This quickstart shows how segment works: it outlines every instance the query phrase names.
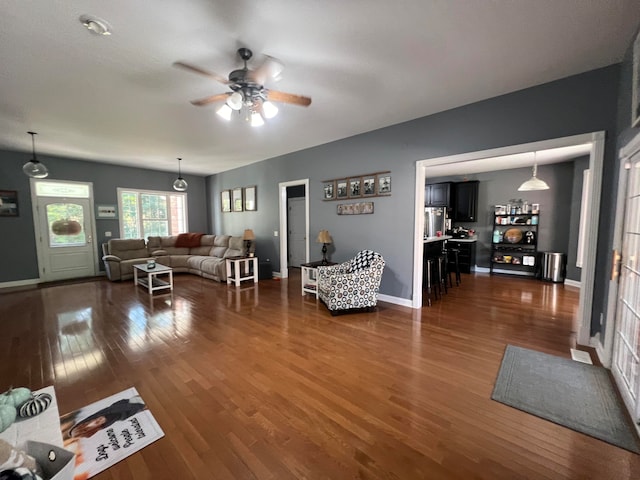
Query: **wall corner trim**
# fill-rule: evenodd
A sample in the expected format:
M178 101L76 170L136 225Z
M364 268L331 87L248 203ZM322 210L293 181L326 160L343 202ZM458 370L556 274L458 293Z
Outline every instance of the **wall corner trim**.
M413 308L413 302L409 299L382 294L378 294L378 299L381 301L397 305L406 307Z

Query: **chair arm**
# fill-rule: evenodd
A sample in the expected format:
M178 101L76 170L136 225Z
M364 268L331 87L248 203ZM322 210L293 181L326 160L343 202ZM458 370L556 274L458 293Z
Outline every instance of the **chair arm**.
M106 262L106 261L110 261L121 262L121 258L118 257L114 255L106 255L102 257L102 260Z
M156 250L151 253L151 255L156 256L164 256L168 255L168 252L165 250L159 249L161 250Z
M373 268L368 268L355 272L347 273L331 272L327 271L321 274L319 268L317 278L318 284L318 288L324 290L329 290L332 283L334 283L339 290L343 286L351 286L355 285L378 288L380 280L380 273L379 269ZM366 273L363 277L362 273Z

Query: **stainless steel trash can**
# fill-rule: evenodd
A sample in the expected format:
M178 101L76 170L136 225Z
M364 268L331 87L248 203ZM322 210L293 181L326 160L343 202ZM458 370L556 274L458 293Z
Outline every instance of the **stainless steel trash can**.
M541 279L544 281L548 281L556 283L564 283L566 275L566 254L554 252L542 252L542 258L540 263L542 271L541 272Z

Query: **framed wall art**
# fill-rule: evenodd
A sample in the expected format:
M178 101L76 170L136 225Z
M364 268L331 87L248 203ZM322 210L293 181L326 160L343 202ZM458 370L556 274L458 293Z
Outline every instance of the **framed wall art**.
M13 190L0 190L0 216L7 217L15 217L19 216L17 191Z
M257 211L257 186L250 186L244 188L244 207L245 211Z
M117 219L117 207L114 205L96 205L96 219Z
M378 194L390 194L391 192L391 176L389 175L382 175L378 177Z
M235 212L242 212L243 210L243 206L242 189L243 188L239 187L238 188L234 188L232 191L232 211Z
M374 202L358 202L360 203L344 204L337 204L337 215L351 215L370 214L374 213Z
M328 181L330 182L325 182L323 188L323 198L326 200L331 200L335 198L335 181Z
M327 180L323 181L323 201L352 198L387 196L391 194L391 171L382 171L361 175Z
M231 193L229 190L225 190L221 192L221 211L224 212L231 212Z

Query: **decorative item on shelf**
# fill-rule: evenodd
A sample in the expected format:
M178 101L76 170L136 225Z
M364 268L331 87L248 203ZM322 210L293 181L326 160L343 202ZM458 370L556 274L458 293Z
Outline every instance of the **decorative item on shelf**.
M148 269L153 269L156 267L156 263L155 259L148 259L146 265Z
M173 189L180 192L183 192L187 190L188 186L187 182L182 178L181 173L181 158L177 158L178 162L178 166L179 170L177 179L173 182Z
M530 179L521 184L517 191L529 191L546 190L550 188L548 184L542 180L537 177L537 163L536 152L532 152L534 153L534 162L532 176Z
M504 232L504 240L509 243L516 244L514 243L519 243L522 241L523 235L522 230L517 228L511 228Z
M252 229L245 229L243 235L243 239L245 242L245 256L250 257L254 255L250 252L252 243L255 239L255 235Z
M332 243L332 238L327 230L321 230L318 235L316 242L323 244L322 249L322 256L323 254L322 263L325 266L328 262L326 254L327 254L327 245Z
M34 178L46 178L49 174L48 170L45 165L37 160L35 148L35 142L34 137L38 133L29 131L30 132L26 132L31 135L32 141L32 152L33 158L29 161L23 165L23 172L28 176Z

